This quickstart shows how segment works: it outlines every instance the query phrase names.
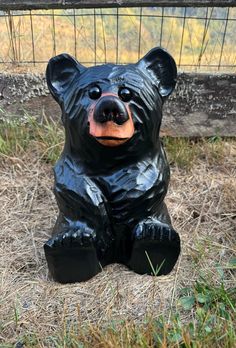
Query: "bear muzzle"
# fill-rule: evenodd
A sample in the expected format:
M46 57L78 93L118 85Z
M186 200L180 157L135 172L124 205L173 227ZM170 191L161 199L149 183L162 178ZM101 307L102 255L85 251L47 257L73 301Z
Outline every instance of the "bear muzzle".
M128 113L125 106L122 101L120 101L117 97L108 95L101 98L97 103L94 110L94 120L99 123L104 123L110 121L112 121L118 125L121 125L125 123L129 118Z
M125 105L116 95L111 94L107 94L101 96L95 104L91 108L88 119L89 123L89 131L90 135L94 137L97 141L103 145L108 146L116 146L120 145L124 143L132 137L134 133L134 126L130 111L128 105L129 104Z

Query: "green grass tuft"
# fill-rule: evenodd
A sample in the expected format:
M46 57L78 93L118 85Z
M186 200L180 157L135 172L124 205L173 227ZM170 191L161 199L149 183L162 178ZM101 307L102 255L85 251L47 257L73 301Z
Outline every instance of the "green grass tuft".
M15 156L17 157L23 155L27 151L35 151L39 157L47 162L55 163L61 152L63 145L64 133L62 128L59 124L52 120L48 121L46 118L41 124L34 118L28 116L25 122L14 120L7 122L0 122L0 153L6 156Z
M225 158L225 153L223 144L224 140L220 137L203 138L199 139L178 138L164 137L163 142L168 158L170 164L186 170L190 170L199 159L204 160L211 165L218 164L222 163Z

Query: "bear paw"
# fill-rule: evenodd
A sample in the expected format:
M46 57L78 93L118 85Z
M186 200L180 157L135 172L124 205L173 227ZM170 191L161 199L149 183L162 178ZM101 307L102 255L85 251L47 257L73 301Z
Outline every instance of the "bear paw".
M178 234L170 225L163 223L156 219L152 218L148 218L137 225L134 230L133 233L134 242L130 260L128 266L136 272L140 274L163 275L168 274L173 268L178 258L180 251L180 239Z
M95 245L96 233L90 228L81 224L81 228L79 228L68 230L61 234L54 236L45 243L44 248L45 254L50 272L55 280L61 283L71 283L79 281L84 281L89 279L99 272L101 269L97 256Z
M59 249L60 248L69 248L88 247L92 247L94 244L96 237L96 235L94 231L88 227L82 227L84 228L68 230L60 235L56 235L54 236L45 243L45 249L50 248L55 250L55 251Z

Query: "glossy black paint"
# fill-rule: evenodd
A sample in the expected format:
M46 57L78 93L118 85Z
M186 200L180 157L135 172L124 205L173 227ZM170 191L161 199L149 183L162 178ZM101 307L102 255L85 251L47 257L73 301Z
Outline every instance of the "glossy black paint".
M111 95L107 95L107 96L102 97L97 103L94 110L94 120L97 122L103 123L105 122L112 121L117 124L121 125L126 122L129 118L127 111L124 104L120 99L116 97Z
M49 62L46 74L49 89L55 99L61 106L63 123L65 128L65 148L54 169L55 179L55 193L59 209L59 215L51 238L44 245L45 253L50 271L55 280L63 283L87 280L99 272L103 266L115 262L123 263L139 274L152 274L154 269L158 270L158 275L170 273L177 260L180 252L180 237L173 228L164 200L169 182L169 168L159 136L159 131L161 123L163 102L173 91L176 81L176 66L172 57L162 48L154 48L137 63L124 66L111 64L86 68L66 53L53 58ZM121 144L109 146L102 144L91 132L92 123L97 127L111 127L112 132L100 137L108 143L120 137L126 139ZM117 137L120 127L124 127L124 136Z

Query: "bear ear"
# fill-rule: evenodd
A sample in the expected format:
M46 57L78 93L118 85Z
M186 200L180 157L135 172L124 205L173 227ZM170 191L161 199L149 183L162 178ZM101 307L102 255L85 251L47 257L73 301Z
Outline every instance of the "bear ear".
M169 53L160 47L156 47L147 53L137 64L140 69L146 73L150 74L156 80L160 95L163 97L167 97L171 94L174 89L176 84L177 70L175 61Z
M86 68L78 62L74 58L67 54L61 54L52 58L51 58L47 66L46 73L46 78L48 87L52 95L57 102L61 102L61 97L75 77L80 75Z

